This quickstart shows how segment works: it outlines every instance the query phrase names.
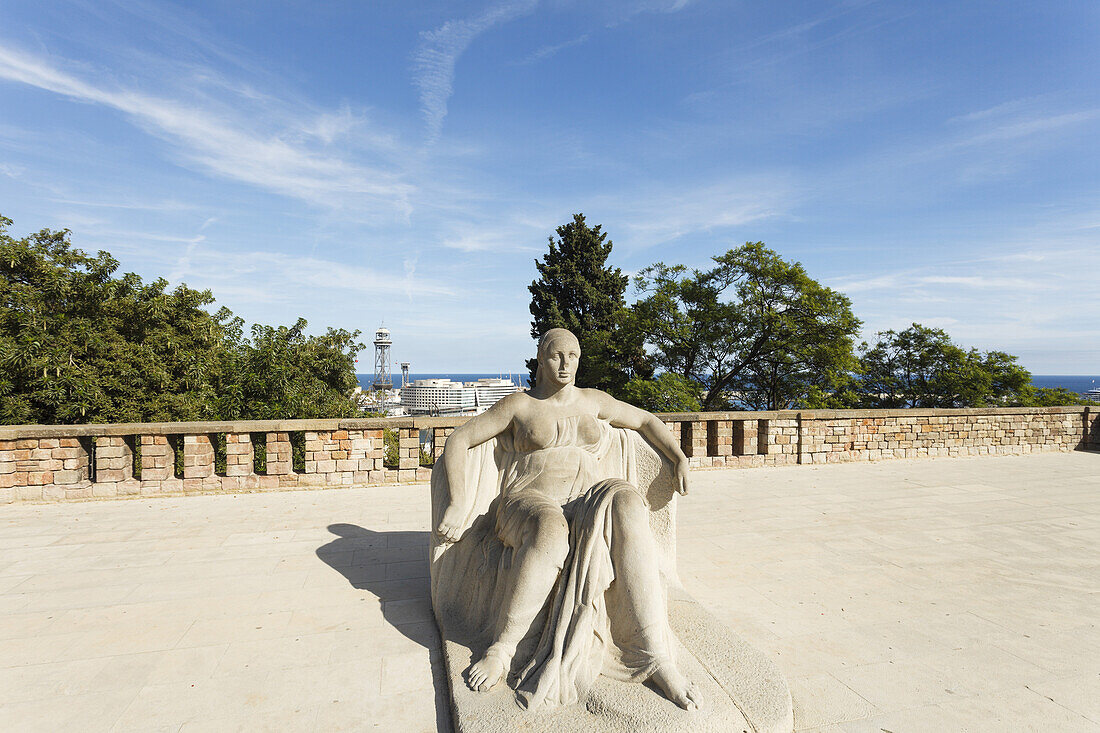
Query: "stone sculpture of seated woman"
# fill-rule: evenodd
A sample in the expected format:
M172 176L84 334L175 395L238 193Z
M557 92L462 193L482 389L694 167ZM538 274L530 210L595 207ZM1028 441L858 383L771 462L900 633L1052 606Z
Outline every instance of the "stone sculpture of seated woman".
M638 435L663 454L672 467L678 493L688 492L687 459L659 418L595 390L575 386L580 350L577 338L565 329L552 329L539 342L537 383L531 391L513 394L454 431L433 474L433 497L445 497L434 509L432 600L446 635L465 637L477 657L466 673L467 686L485 692L506 679L514 685L519 701L528 708L566 705L581 701L599 674L629 681L649 681L678 706L693 710L701 702L698 688L682 674L675 657L676 642L669 624L665 585L645 496L628 480Z

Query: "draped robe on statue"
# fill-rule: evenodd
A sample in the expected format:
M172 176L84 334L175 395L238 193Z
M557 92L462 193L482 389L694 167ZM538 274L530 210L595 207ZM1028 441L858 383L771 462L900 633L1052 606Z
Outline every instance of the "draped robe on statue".
M654 534L662 580L675 582L674 499L671 480L656 488L654 480L662 466L660 457L635 431L614 428L589 414L558 419L551 440L507 432L468 451L464 485L475 497L460 540L452 544L433 541L431 559L431 590L434 610L444 637L461 642L479 654L489 645L503 601L515 581L511 556L521 541L525 520L548 507L562 511L569 524L569 555L546 604L519 647L509 680L523 705L533 708L572 704L582 700L598 674L640 683L674 653L675 643L665 613L659 629L646 629L645 637L620 619L625 595L632 590L617 585L610 551L616 526L611 509L613 496L620 491L635 491L648 501L651 529ZM439 522L450 495L442 459L432 473L433 527ZM570 479L547 485L537 479L547 471Z

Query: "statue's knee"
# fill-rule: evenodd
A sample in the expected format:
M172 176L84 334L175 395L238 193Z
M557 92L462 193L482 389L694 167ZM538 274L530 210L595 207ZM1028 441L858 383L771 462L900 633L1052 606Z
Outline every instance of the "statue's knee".
M535 548L541 553L547 556L559 567L563 566L569 549L569 527L564 515L559 511L548 510L539 512L530 521L531 533L530 540Z
M637 492L630 490L619 490L612 498L612 511L614 520L621 524L634 524L647 523L648 519L646 506L643 499Z

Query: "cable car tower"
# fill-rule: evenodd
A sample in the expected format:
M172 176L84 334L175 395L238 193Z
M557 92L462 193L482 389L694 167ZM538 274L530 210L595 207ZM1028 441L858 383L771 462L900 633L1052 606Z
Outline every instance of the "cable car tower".
M380 327L376 332L374 341L375 351L375 361L374 378L371 389L377 393L381 411L385 413L385 402L388 391L392 389L391 349L392 343L389 330L384 327Z

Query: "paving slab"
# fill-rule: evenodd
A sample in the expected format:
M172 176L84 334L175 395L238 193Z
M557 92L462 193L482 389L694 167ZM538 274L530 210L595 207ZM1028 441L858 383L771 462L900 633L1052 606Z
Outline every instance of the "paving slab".
M449 731L450 725L443 655L428 605L427 554L429 496L424 485L30 505L0 507L0 731L360 730ZM1100 453L1076 453L729 470L697 471L679 510L679 564L684 587L729 629L770 655L791 682L797 729L822 731L1031 730L1100 731L1100 459Z

